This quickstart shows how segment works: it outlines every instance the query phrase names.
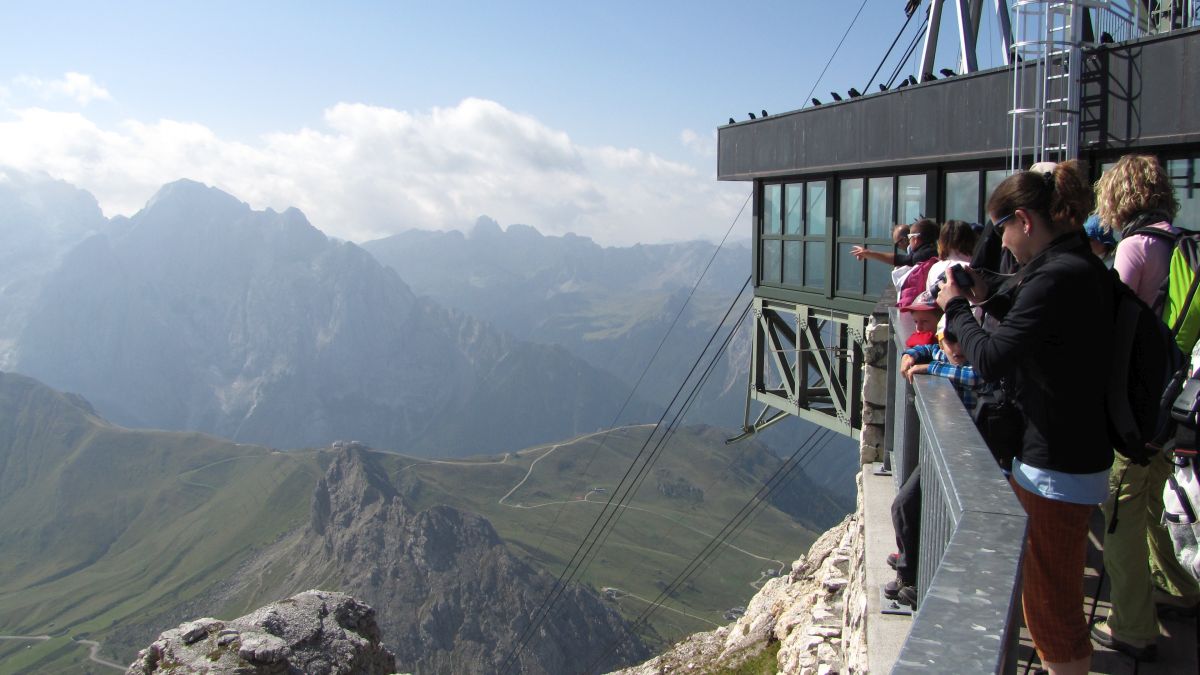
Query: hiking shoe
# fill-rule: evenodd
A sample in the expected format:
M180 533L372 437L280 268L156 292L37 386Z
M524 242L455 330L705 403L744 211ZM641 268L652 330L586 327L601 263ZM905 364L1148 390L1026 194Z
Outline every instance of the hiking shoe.
M1195 618L1197 614L1197 602L1178 596L1173 595L1156 586L1153 591L1153 598L1158 616L1164 618L1176 618L1180 619Z
M896 578L884 584L883 589L884 596L889 599L897 600L903 590L913 588L913 584L906 583L898 574Z
M900 589L896 598L897 602L908 606L914 609L917 607L917 594L915 586L909 585L903 587Z
M887 556L886 561L887 565L894 570L897 568L899 553L891 553Z
M1154 662L1157 657L1157 646L1153 640L1138 640L1119 638L1112 633L1106 622L1098 622L1092 626L1090 634L1092 640L1105 647L1125 654L1140 662Z

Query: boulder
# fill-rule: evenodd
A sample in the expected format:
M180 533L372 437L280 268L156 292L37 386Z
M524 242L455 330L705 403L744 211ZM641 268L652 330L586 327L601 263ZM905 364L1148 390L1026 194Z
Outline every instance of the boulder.
M137 659L127 670L127 675L150 675L154 673L248 674L303 673L310 675L387 675L396 672L395 655L380 642L380 631L372 608L343 593L310 590L259 609L248 615L227 622L209 618L188 622L165 632L146 649L139 652Z

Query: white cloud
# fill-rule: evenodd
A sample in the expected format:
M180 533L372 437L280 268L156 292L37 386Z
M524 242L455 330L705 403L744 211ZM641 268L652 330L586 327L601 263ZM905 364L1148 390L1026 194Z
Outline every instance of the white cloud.
M488 214L502 223L526 223L550 235L573 231L607 244L722 237L749 189L745 184L718 184L712 173L635 148L589 147L573 143L568 135L486 99L466 99L457 105L418 113L344 102L325 110L323 128L268 134L253 145L222 139L204 125L170 120L125 122L115 129L102 128L83 115L33 108L13 111L10 121L0 121L0 163L27 170L42 170L93 192L107 213L134 213L164 183L184 177L214 185L259 208L300 207L317 227L334 236L361 242L410 228L445 229L468 227L478 215Z
M31 90L43 99L50 99L64 96L74 100L78 103L85 106L94 100L111 100L111 95L105 88L94 82L91 76L75 72L68 72L60 79L47 81L37 77L25 75L19 76L13 80L14 83Z
M716 158L717 140L716 130L712 131L710 135L703 136L690 129L684 129L680 135L680 141L683 146L687 148L700 157L712 158Z

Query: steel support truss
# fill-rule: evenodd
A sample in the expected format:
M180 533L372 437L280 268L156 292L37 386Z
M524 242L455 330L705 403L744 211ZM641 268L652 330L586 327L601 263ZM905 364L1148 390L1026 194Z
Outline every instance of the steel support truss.
M755 297L753 304L754 327L750 376L744 433L730 442L752 435L790 415L799 417L858 440L861 428L863 361L868 317L822 308ZM756 401L763 409L752 422L751 409Z

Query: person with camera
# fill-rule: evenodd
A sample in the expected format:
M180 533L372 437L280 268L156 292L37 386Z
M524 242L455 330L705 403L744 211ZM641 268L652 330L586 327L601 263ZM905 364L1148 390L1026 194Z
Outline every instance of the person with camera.
M1023 268L998 288L992 288L980 272L958 267L971 277L967 288L950 273L937 298L947 316L947 328L956 335L967 359L986 382L1011 381L1022 426L1010 481L1028 516L1022 597L1026 622L1044 667L1052 674L1088 673L1092 649L1083 609L1083 583L1089 516L1107 494L1107 477L1114 455L1104 424L1096 424L1096 412L1103 410L1113 356L1113 287L1103 267L1095 263L1081 224L1091 211L1092 192L1076 161L1040 165L1009 177L992 192L986 208L996 228L1000 230L1003 245ZM999 320L991 331L985 331L971 314L973 302Z

